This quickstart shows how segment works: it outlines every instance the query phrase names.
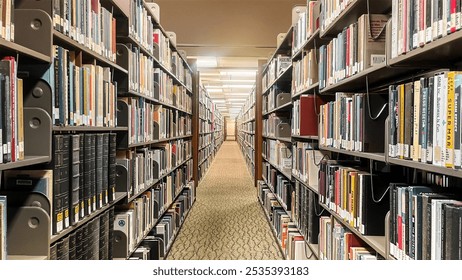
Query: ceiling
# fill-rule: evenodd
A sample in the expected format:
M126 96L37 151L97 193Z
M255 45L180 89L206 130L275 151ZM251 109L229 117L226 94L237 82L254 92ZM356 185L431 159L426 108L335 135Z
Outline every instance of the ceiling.
M306 5L306 0L299 1L287 0L249 0L245 1L235 0L154 0L160 6L160 21L165 30L176 32L177 44L178 48L186 51L188 58L196 58L202 84L208 89L209 94L217 105L224 116L235 117L255 85L255 81L258 59L266 59L272 55L275 49L278 34L287 32L291 24L292 7L297 4Z

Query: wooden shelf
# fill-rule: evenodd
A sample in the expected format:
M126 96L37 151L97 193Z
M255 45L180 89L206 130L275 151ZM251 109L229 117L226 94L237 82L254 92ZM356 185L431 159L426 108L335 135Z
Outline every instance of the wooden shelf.
M192 137L192 135L188 135L184 136L181 136L170 138L155 140L146 142L130 144L128 147L128 148L132 148L144 146L160 143L166 142L174 140L182 139ZM126 149L124 148L123 148L124 150Z
M4 170L17 168L40 164L49 162L51 159L51 157L45 156L25 156L24 160L14 161L16 162L2 163L0 165L0 170Z
M102 64L108 67L111 67L123 73L124 73L128 74L128 70L121 67L115 62L114 62L103 56L97 53L85 46L65 35L58 31L54 30L53 33L54 40L57 40L59 45L61 45L64 47L69 47L83 51L86 54L96 59Z
M293 140L289 137L280 137L268 136L264 136L264 135L261 137L269 139L276 140L284 142L287 142L291 143L292 141Z
M115 200L112 201L108 203L108 204L93 212L90 215L86 216L81 220L74 225L71 226L65 229L57 234L52 236L50 240L50 244L52 244L56 242L67 235L68 234L76 230L87 223L94 218L98 216L108 209L116 204L127 196L127 193L118 192L117 191Z
M291 177L293 175L286 172L288 171L284 171L281 169L276 165L269 161L266 157L262 155L262 158L271 165L271 166L277 170L288 179L290 180L288 181L291 181Z
M315 83L304 90L301 91L292 95L292 99L295 99L304 94L312 94L318 92L319 92L319 82L317 82Z
M317 140L320 138L317 136L305 136L291 135L291 137L297 139L312 140Z
M357 21L360 16L367 13L367 2L371 0L354 0L349 2L350 3L325 29L320 32L320 38L329 37L336 37L343 30L345 26ZM392 1L388 0L375 0L370 2L370 14L382 14L390 12L392 5Z
M391 164L393 164L417 169L427 171L441 174L455 177L460 178L462 178L462 169L456 169L448 168L420 162L409 160L399 159L393 158L389 158L388 161Z
M290 112L293 104L291 103L293 102L289 102L283 105L273 109L267 112L263 112L262 114L264 117L269 115L275 112Z
M368 83L370 90L380 86L388 85L398 78L402 78L404 74L405 75L409 74L410 69L402 68L391 68L385 63L381 63L383 64L373 66L366 69L356 74L337 82L336 84L329 85L319 91L322 94L340 92L366 92L366 80Z
M334 152L357 157L361 158L365 158L373 160L382 162L386 162L385 155L384 153L371 153L367 152L349 151L346 150L329 147L323 146L319 146L319 149L322 150Z
M349 223L344 221L339 215L327 207L326 205L320 204L323 208L327 211L339 222L346 227L366 243L379 254L384 257L386 257L386 237L384 236L372 236L362 235L356 228L352 227Z
M128 127L105 127L85 126L67 126L65 127L53 126L53 131L58 132L83 132L90 131L101 132L122 131L128 131Z
M283 70L283 71L273 82L272 81L264 91L263 89L263 94L265 94L275 85L280 82L288 82L292 80L292 71L293 65L291 64L290 66Z
M426 44L411 51L405 54L389 59L388 64L392 67L409 67L413 68L432 67L443 68L449 66L453 67L454 63L462 61L462 53L455 51L462 49L462 30L460 30L441 38Z
M2 56L13 55L11 56L16 56L16 54L20 54L22 58L22 56L44 63L51 63L52 59L52 58L48 56L13 42L8 41L4 39L0 38L0 49L2 53Z

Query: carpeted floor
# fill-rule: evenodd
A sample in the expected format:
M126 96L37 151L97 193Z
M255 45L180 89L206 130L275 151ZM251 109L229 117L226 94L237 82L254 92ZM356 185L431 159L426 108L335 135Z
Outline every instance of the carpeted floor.
M257 199L256 190L246 167L245 161L236 141L225 141L213 162L208 172L197 189L197 199L174 244L168 256L169 260L266 260L283 259L262 210Z

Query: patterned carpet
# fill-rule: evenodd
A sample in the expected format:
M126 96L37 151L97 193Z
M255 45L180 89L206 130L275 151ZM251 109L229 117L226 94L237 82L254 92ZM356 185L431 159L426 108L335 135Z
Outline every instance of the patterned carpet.
M168 260L273 260L283 259L262 210L257 199L256 190L253 185L253 181L247 170L243 156L239 149L237 142L231 141L225 141L213 162L208 172L197 189L197 199L174 244L168 256Z

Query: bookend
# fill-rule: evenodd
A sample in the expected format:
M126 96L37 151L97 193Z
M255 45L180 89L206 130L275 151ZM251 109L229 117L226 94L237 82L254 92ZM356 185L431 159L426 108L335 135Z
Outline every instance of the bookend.
M275 136L278 137L291 137L291 125L287 123L281 123L276 126Z
M296 25L300 17L301 12L302 13L306 13L307 11L307 5L301 6L303 5L297 5L292 8L292 26Z
M158 4L157 3L149 2L145 2L146 5L149 9L154 17L155 22L159 23L160 21L160 8Z
M53 44L52 31L52 22L50 16L45 12L41 10L23 9L15 9L15 43L36 51L48 57L52 58L52 48Z
M114 230L113 233L113 258L123 258L123 259L127 258L127 256L129 252L129 238L128 238L126 233L122 231L118 230Z
M24 146L24 150L25 156L47 156L51 161L52 141L51 137L52 133L52 128L51 119L48 113L44 109L33 107L34 108L29 108L25 107L24 110Z
M8 198L14 206L8 208L8 226L7 237L8 255L13 256L28 256L28 258L34 257L48 259L49 254L51 230L50 209L50 202L43 194L35 193L30 193L26 196L21 192L15 192L13 191L8 193ZM19 207L14 207L18 205L23 205Z
M292 101L291 97L291 93L283 92L278 94L276 100L276 108L280 107L291 102Z
M124 44L117 44L116 47L116 57L117 65L123 68L124 69L128 69L130 72L130 65L129 61L130 55L130 51L128 47ZM114 76L114 80L117 80L118 92L123 93L127 93L130 91L129 88L129 77L130 76L125 73L121 73L120 71L115 71Z
M166 33L170 40L170 42L176 49L177 43L177 37L175 32L167 31Z
M154 82L154 98L155 100L159 100L160 96L160 87L159 82L155 81Z
M130 194L131 190L130 191L131 185L128 167L120 164L116 164L116 193L121 192Z
M155 59L156 58L158 62L160 58L160 48L158 44L154 42L153 45L153 53L152 53Z
M128 106L125 102L119 101L117 103L117 126L124 127L129 127L129 110ZM129 145L129 134L126 130L125 132L121 131L123 132L117 132L117 145L118 149L127 149Z

